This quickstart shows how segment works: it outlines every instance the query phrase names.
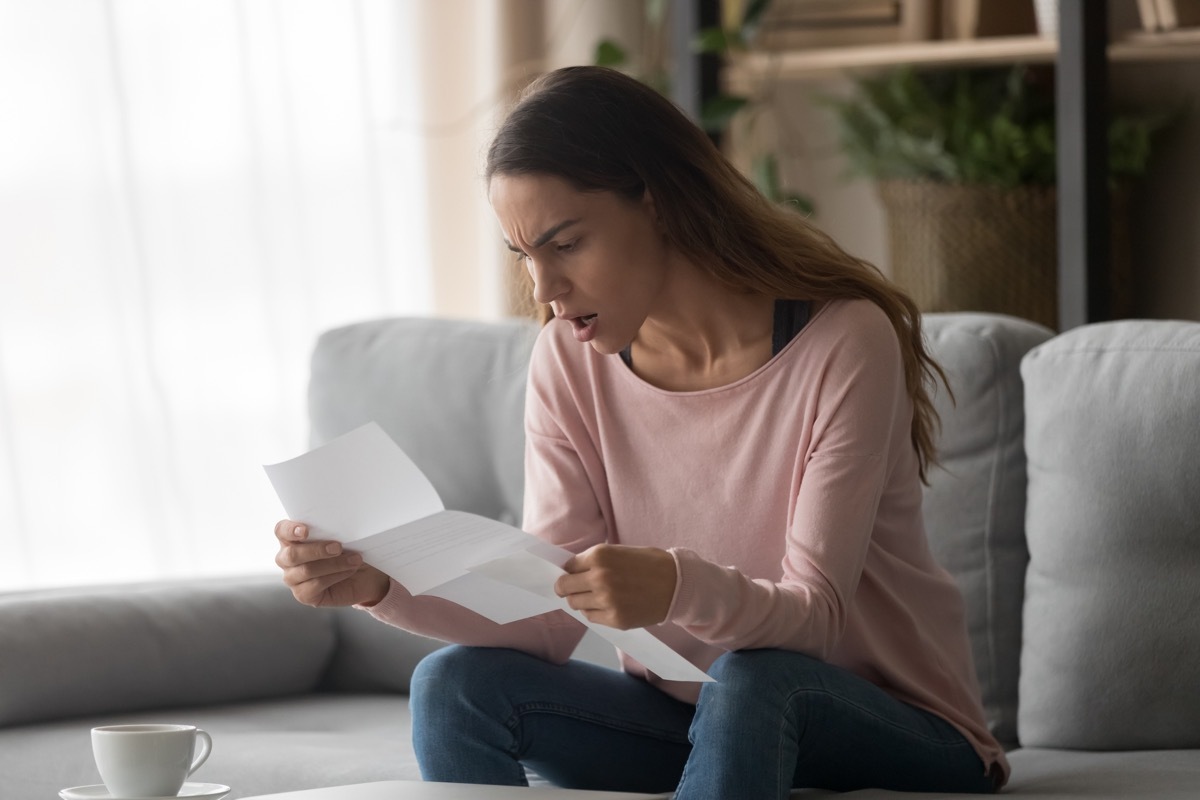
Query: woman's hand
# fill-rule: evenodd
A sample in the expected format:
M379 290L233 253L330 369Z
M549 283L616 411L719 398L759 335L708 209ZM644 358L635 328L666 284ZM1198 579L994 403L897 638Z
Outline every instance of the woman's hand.
M581 612L590 621L625 630L657 624L665 620L675 590L676 578L675 562L670 553L658 548L600 544L572 557L563 567L570 574L560 577L555 584L556 593L567 600L570 607Z
M289 586L296 600L306 605L317 607L358 605L371 606L383 599L390 587L390 579L382 572L364 563L361 554L343 551L342 545L335 541L307 541L307 528L304 524L289 520L281 520L275 527L275 534L281 546L275 560L277 565L282 568L284 583Z

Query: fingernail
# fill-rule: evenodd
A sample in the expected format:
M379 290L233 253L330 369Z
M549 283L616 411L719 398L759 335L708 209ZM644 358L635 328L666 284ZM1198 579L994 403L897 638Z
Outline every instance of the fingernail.
M341 550L340 544L334 543L330 543L325 548L325 552L330 555L337 555Z
M295 539L300 539L304 538L304 526L296 526L293 531L293 535Z
M362 556L358 554L354 554L349 556L347 561L350 565L355 566L360 565L363 561Z

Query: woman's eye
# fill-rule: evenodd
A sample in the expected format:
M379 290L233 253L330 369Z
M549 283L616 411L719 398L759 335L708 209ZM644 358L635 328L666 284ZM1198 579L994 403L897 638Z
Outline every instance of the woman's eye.
M571 242L569 243L559 244L556 248L557 252L562 253L568 253L573 251L576 245L576 242Z

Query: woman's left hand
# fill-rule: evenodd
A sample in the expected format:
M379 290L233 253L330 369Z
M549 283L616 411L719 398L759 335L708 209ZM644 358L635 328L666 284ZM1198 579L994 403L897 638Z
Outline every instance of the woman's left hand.
M567 600L570 607L581 612L590 621L625 630L657 624L665 620L675 590L676 570L674 559L669 552L658 548L600 544L572 557L563 567L569 574L560 577L555 584L556 593Z

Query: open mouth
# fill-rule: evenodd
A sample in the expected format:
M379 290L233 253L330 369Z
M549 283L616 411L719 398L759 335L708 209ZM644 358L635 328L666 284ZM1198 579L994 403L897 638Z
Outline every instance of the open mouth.
M595 335L595 330L594 326L597 320L598 314L589 314L568 318L573 328L573 332L576 340L582 343L591 341Z

